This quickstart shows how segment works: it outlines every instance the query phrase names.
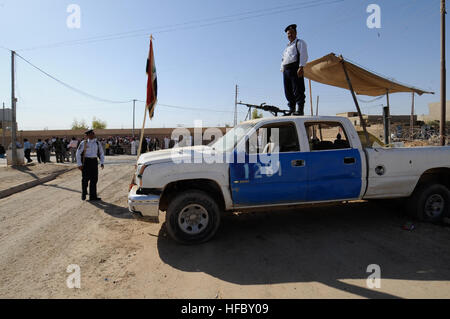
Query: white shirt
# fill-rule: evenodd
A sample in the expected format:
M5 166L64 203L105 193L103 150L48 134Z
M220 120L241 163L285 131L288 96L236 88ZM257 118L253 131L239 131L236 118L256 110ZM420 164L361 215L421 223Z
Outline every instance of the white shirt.
M88 158L97 158L98 151L100 155L100 164L104 164L104 156L103 147L98 147L97 140L95 139L92 140L88 139L87 141L85 157ZM76 155L77 164L78 166L82 166L83 165L81 161L81 156L84 150L84 146L86 142L86 140L82 140L77 150Z
M132 140L134 141L131 141L130 146L131 144L131 155L136 155L136 148L137 144L136 146L136 141Z
M281 70L283 73L284 69L284 66L288 64L293 63L299 60L299 66L305 66L308 60L308 55L306 42L300 39L295 38L292 42L290 42L284 51L283 54L281 66ZM300 52L300 56L298 59L297 54L297 50L298 49L299 54ZM297 43L297 49L296 49L296 45Z
M78 141L76 140L71 140L71 141L68 146L68 148L76 148L78 144Z

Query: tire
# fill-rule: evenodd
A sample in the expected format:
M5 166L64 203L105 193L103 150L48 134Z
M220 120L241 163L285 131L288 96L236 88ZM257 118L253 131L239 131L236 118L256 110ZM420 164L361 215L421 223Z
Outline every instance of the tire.
M216 233L220 223L220 217L221 213L218 205L214 199L206 193L199 190L194 190L190 191L186 191L175 197L168 206L166 214L166 224L169 235L178 242L184 244L197 244L205 242L211 239Z
M443 219L443 217L448 215L450 202L450 191L444 185L438 184L429 184L420 186L414 191L409 201L408 210L412 217L416 218L421 221L437 222Z

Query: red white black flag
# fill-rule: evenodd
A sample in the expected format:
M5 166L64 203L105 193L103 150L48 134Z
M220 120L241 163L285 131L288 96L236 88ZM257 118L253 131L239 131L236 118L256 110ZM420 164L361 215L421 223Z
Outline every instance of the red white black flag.
M146 107L148 108L150 119L153 117L156 104L157 100L157 79L155 63L153 49L152 37L150 37L150 44L149 55L147 61L146 71L148 76L147 87L147 92Z

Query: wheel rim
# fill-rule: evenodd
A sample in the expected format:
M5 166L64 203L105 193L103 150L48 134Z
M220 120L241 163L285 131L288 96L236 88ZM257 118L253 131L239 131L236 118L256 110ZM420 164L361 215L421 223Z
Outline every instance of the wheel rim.
M445 201L443 197L439 194L434 194L429 197L428 198L425 204L425 213L427 217L431 218L435 218L440 216L443 212L445 205Z
M202 206L198 204L191 204L184 207L181 211L178 218L178 224L181 230L186 233L190 235L195 235L201 233L207 226L209 222L209 215L207 210Z

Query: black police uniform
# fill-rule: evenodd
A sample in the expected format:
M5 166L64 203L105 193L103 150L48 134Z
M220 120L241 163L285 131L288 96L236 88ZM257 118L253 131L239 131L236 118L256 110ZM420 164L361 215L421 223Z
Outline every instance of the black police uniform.
M295 62L285 65L284 64L283 76L284 88L285 94L291 113L295 112L296 104L298 107L298 111L296 114L300 115L304 115L305 95L305 85L303 76L299 77L297 73L300 63L300 53L297 44L299 40L297 38L295 45L297 53L297 58ZM290 25L285 29L285 33L290 29L296 30L296 25Z

